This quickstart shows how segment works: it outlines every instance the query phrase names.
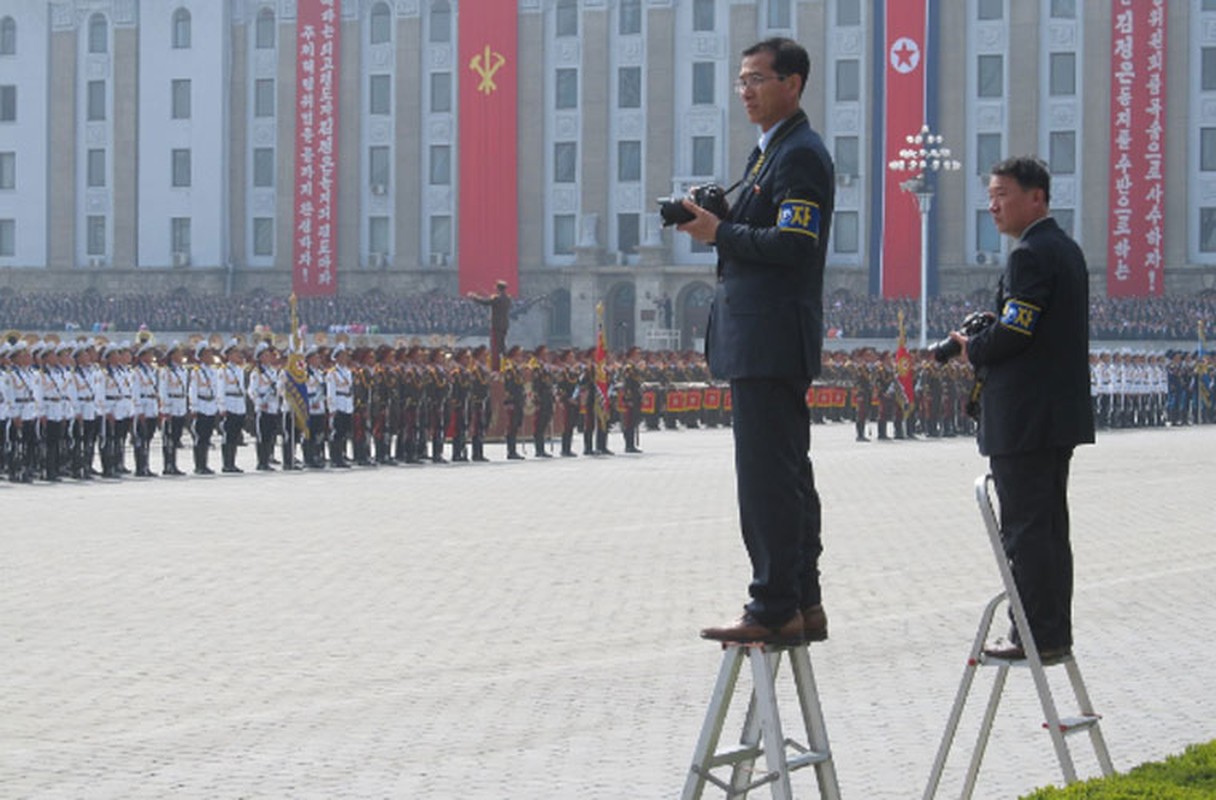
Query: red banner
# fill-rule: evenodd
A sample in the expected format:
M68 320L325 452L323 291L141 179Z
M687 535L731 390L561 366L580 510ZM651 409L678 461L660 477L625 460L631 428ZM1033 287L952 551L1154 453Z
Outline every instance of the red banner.
M642 393L642 399L641 410L643 414L649 415L655 413L656 405L656 394L654 390L647 390Z
M905 137L918 132L926 122L925 95L925 64L927 21L927 0L885 0L886 38L885 42L886 64L884 87L885 153L883 164L898 157L900 150L909 147ZM883 232L881 271L881 295L886 298L915 297L920 295L920 220L915 197L901 190L900 184L912 175L888 169L884 171L883 207L881 221Z
M684 401L685 397L684 392L680 390L670 389L666 395L666 413L682 413L685 409L685 405Z
M498 279L507 280L511 294L518 294L517 119L517 84L518 0L484 0L462 7L459 17L459 121L460 161L458 262L460 291L490 292Z
M1166 26L1164 0L1115 0L1112 18L1112 42L1110 208L1107 265L1107 295L1113 297L1159 296L1163 294L1164 172L1165 147L1164 128L1166 97L1165 66Z
M336 294L336 196L337 176L338 86L340 0L298 0L296 54L296 123L293 240L293 292L301 297Z
M719 409L721 405L721 390L716 387L708 387L704 390L703 397L703 407L707 410L714 411Z

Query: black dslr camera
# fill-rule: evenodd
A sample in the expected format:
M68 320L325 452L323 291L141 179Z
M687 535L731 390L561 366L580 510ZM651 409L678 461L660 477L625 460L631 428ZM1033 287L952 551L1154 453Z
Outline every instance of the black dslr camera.
M713 183L691 187L688 196L693 202L721 219L726 217L729 212L729 205L726 198L726 191L718 184ZM672 196L658 199L660 214L664 227L686 223L694 219L694 215L682 205L683 197Z
M975 311L966 316L959 327L959 331L966 336L971 337L989 328L995 322L995 318L990 312ZM928 348L937 362L943 364L961 353L961 345L947 337L933 344Z

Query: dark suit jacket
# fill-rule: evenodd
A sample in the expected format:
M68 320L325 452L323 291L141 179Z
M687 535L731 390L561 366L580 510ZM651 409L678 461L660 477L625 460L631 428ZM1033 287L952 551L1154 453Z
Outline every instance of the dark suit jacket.
M755 180L744 180L740 196L726 219L717 227L718 279L706 336L706 350L711 373L718 379L763 377L811 379L820 372L823 329L822 295L825 260L834 203L834 165L820 137L810 127L805 115L801 110L775 130Z
M1027 228L1011 253L997 293L998 322L968 341L968 356L977 370L986 371L981 399L979 446L983 455L1001 455L1094 442L1094 427L1088 363L1088 279L1086 263L1080 248L1049 216Z

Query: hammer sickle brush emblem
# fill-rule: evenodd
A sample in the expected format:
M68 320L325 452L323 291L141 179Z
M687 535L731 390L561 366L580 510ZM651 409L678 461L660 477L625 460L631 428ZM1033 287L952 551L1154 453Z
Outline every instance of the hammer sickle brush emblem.
M473 56L469 64L469 68L481 77L477 90L489 95L497 88L494 77L497 72L505 63L505 57L500 53L492 51L487 43L483 52Z

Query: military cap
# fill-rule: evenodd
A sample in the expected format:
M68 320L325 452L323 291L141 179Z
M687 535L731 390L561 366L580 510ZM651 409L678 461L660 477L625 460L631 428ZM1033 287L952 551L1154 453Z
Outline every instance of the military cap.
M331 353L331 357L336 357L341 353L346 352L348 348L344 342L339 342L333 349Z
M265 352L274 348L266 341L261 341L256 345L254 353L254 358L260 357Z
M231 338L224 344L221 350L221 354L225 355L231 351L239 346L238 342L235 338Z

